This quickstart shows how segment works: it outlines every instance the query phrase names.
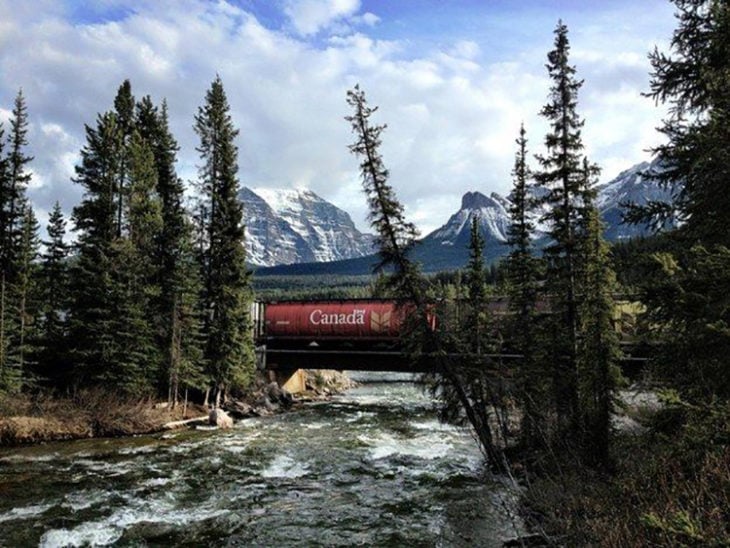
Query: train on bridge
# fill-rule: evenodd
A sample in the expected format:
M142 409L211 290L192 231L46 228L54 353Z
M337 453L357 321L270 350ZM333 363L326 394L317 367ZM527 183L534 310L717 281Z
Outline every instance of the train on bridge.
M407 316L416 312L413 303L382 299L350 299L346 300L286 301L256 302L251 311L260 368L283 371L304 368L357 369L394 371L411 371L412 366L404 357L399 344ZM614 321L626 350L634 346L636 317L643 309L640 303L626 299L617 299L614 314ZM469 306L466 302L454 301L445 306L434 303L434 311L428 318L432 328L436 329L438 320L448 320L447 316L460 316L460 310ZM509 316L508 298L497 296L489 298L488 307L491 315L496 318ZM549 312L549 303L540 300L537 304L538 312ZM634 352L628 352L623 361L637 360L643 362L644 358L630 357ZM507 352L494 358L516 358L519 356Z
M331 347L366 345L370 347L378 344L385 345L396 342L399 338L407 314L414 312L414 306L409 303L400 304L394 300L372 299L355 299L349 300L297 301L254 302L253 313L254 334L258 344L265 344L271 347L287 347L291 348L320 346ZM436 317L432 316L430 320L434 329L436 325Z

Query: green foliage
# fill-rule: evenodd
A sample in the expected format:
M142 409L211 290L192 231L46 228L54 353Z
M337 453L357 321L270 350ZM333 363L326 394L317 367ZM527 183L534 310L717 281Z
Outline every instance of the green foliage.
M615 276L610 266L608 246L603 238L603 228L598 210L592 207L588 212L585 240L582 247L583 275L582 287L584 294L580 307L580 330L581 336L578 352L579 401L584 452L588 462L607 467L610 460L611 417L614 395L620 373L618 362L620 355L618 336L613 325L613 314L615 306L613 296L616 287Z
M730 26L730 7L724 0L672 0L677 8L678 26L672 38L670 53L665 53L655 49L650 58L653 67L650 97L669 106L669 115L661 129L667 140L666 144L656 147L655 152L662 161L665 169L656 175L658 182L673 191L674 201L671 207L662 209L651 203L645 208L638 208L633 220L658 217L659 224L667 217L674 217L682 221L681 232L689 239L689 246L699 242L705 245L730 245L726 228L730 213L730 197L726 191L730 153Z
M656 358L656 375L672 384L690 401L703 401L716 396L727 400L730 396L730 380L727 374L727 356L730 349L730 316L728 316L730 288L730 251L722 246L710 251L701 246L696 246L679 257L666 253L654 254L655 262L653 274L647 281L642 298L648 308L645 321L649 336L659 349Z
M37 246L35 235L35 218L25 195L31 176L27 166L33 160L26 153L28 126L27 109L22 91L19 91L15 99L10 121L10 132L7 139L7 155L2 154L5 147L3 128L0 124L0 392L18 392L30 379L26 370L28 354L29 332L33 319L30 315L33 311L32 298L32 263Z
M511 223L508 231L510 252L505 262L509 308L513 315L506 330L511 344L515 351L523 356L517 375L516 398L522 410L520 432L522 444L527 450L541 445L546 427L548 380L545 375L545 368L541 366L537 344L537 318L536 309L539 273L539 261L533 254L532 240L534 233L534 226L530 219L530 213L534 205L530 190L531 173L527 164L527 142L525 129L522 125L516 143L518 148L512 173L513 187L510 197L511 206L509 210Z
M350 152L362 158L360 166L363 186L369 205L371 226L376 232L376 243L382 260L376 268L376 272L386 267L394 267L394 274L389 278L395 297L414 299L419 303L423 302L423 279L418 265L408 258L418 236L415 226L405 219L402 205L397 199L394 191L388 182L389 173L384 164L378 149L382 143L381 135L386 125L370 125L370 117L377 111L377 107L368 107L364 92L357 86L347 92L347 103L353 108L354 114L345 118L351 125L357 141L349 146Z
M363 298L368 298L374 296L376 279L372 276L346 276L332 275L310 276L303 275L299 276L257 276L254 271L252 282L256 300L262 301L281 300L305 300Z
M238 200L239 187L237 158L238 150L234 142L239 132L233 125L227 98L221 80L217 77L206 94L205 104L199 108L195 121L195 130L200 138L200 145L197 149L203 162L199 175L199 183L203 200L199 240L203 285L203 308L205 315L204 335L206 339L205 358L218 400L230 388L243 388L248 384L254 368L253 344L250 336L248 304L251 300L250 277L245 265L244 230L242 219L242 205Z
M59 203L56 202L49 218L47 229L49 240L43 242L45 248L40 267L39 278L41 315L40 316L40 352L38 360L37 373L40 381L47 383L50 387L62 388L69 377L69 364L66 358L67 350L67 316L69 304L69 269L68 265L69 247L64 241L66 230L66 223Z

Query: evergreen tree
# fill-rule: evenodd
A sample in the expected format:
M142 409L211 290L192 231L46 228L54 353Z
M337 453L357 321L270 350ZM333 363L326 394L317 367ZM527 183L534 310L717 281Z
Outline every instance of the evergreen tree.
M470 352L480 354L485 351L484 342L486 331L486 310L487 306L486 277L483 252L485 245L485 240L480 230L478 213L471 217L470 229L469 260L467 266L467 278L469 302L466 324L468 328L468 347Z
M701 406L716 398L726 401L730 395L726 365L730 342L726 301L730 290L730 280L727 275L729 238L727 228L730 221L730 196L727 191L730 172L730 6L723 0L673 0L677 10L678 25L673 36L669 54L656 49L650 56L653 68L650 97L669 106L669 115L661 128L668 141L655 150L666 170L656 175L661 183L673 189L675 198L670 210L650 207L640 212L648 216L654 213L674 214L682 221L674 250L654 254L653 274L644 285L642 298L648 308L646 324L654 341L658 343L657 374L675 386L683 398Z
M394 267L396 275L389 278L396 296L404 298L414 299L420 304L423 300L424 288L418 265L409 259L409 255L416 242L418 235L416 227L405 219L403 209L388 181L389 173L385 166L378 149L382 143L381 135L387 126L383 125L370 126L369 118L378 110L368 106L364 92L356 85L353 90L347 91L347 102L354 110L354 114L345 118L350 124L358 140L348 147L352 153L363 158L360 166L364 189L369 205L369 219L376 232L375 242L379 250L380 262L375 271L379 271L386 267Z
M655 226L664 226L667 220L674 218L680 221L682 235L690 245L697 243L707 246L718 245L730 246L727 228L730 217L730 197L726 190L730 174L730 46L730 6L723 0L672 0L676 6L679 25L674 33L669 54L656 50L649 56L653 68L650 97L669 106L669 115L660 130L666 137L666 143L653 150L661 160L663 171L652 174L661 185L672 190L674 202L670 204L651 202L645 207L634 207L629 220L642 222L653 219Z
M69 286L68 267L69 246L65 243L66 223L59 203L56 202L50 215L47 229L49 240L43 242L45 248L40 269L40 298L41 304L40 341L41 353L39 359L38 376L49 382L50 386L58 388L68 385L69 373L65 350L67 330L65 318L68 310L69 300L68 290Z
M2 145L0 144L0 347L0 391L17 389L21 383L9 380L5 386L2 379L10 379L21 373L17 370L18 358L22 353L16 344L25 339L23 332L24 318L20 318L21 303L17 300L23 293L17 286L23 261L24 217L28 207L25 192L31 178L27 166L33 159L24 152L27 145L28 120L27 109L22 91L19 91L15 99L10 122L10 131L7 141L8 151L7 156L2 157ZM4 135L0 126L0 141ZM11 368L16 368L14 373L9 372Z
M371 225L376 231L381 260L377 270L389 265L393 270L388 280L390 294L416 308L407 312L404 328L405 334L401 339L404 350L414 364L423 359L438 359L438 373L424 378L444 401L442 419L457 422L469 421L492 466L499 468L504 464L496 449L483 400L469 392L469 375L449 358L449 341L433 329L430 322L434 309L426 302L427 284L418 267L408 256L415 243L417 233L414 225L406 221L402 207L388 181L388 173L378 149L385 126L371 126L370 117L377 111L377 107L368 107L364 92L358 86L347 92L347 101L354 113L346 118L357 140L349 148L352 153L361 158L360 168L363 186L369 204Z
M603 466L608 466L611 431L611 415L617 380L620 376L618 361L620 353L618 336L613 325L613 317L615 306L613 295L616 289L615 275L610 265L609 248L603 236L603 227L598 210L591 206L588 214L585 240L583 244L582 257L584 264L582 285L585 295L581 303L581 337L578 363L580 404L584 452L588 462Z
M115 337L109 348L109 365L98 379L119 386L128 394L150 394L152 390L160 361L160 356L155 339L154 315L149 313L159 291L155 284L157 272L152 258L157 250L157 238L161 231L160 203L154 191L156 183L156 171L151 147L136 131L132 136L126 151L128 178L125 209L123 213L125 238L115 238L112 244L112 259L109 274L112 283L113 297L113 318L111 324Z
M551 243L545 249L547 264L547 283L551 296L553 312L558 321L553 323L552 352L555 363L553 384L560 431L577 433L579 427L577 360L579 333L579 244L584 231L586 205L590 200L590 192L586 189L581 162L583 147L581 133L583 122L577 113L577 94L583 82L575 78L575 68L569 64L569 44L566 26L560 21L555 31L555 47L548 55L548 74L553 82L549 95L549 101L539 113L550 122L550 130L545 139L547 154L536 156L542 169L534 174L535 179L547 192L544 201L551 207L542 220L549 223Z
M71 275L71 303L69 313L70 348L69 359L74 363L73 376L73 387L98 382L103 374L111 369L111 359L116 349L114 285L111 274L115 252L113 246L117 232L117 190L122 140L115 113L106 113L98 117L96 127L86 126L87 143L81 151L81 164L77 165L75 182L83 186L84 194L82 201L73 211L74 227L77 233L77 257Z
M162 225L156 253L160 294L156 304L161 346L166 356L159 380L160 384L172 404L176 403L181 389L191 387L204 388L202 369L201 321L198 304L200 289L199 272L195 265L192 241L192 228L187 218L184 206L184 186L175 169L176 155L179 148L169 129L167 107L164 101L160 112L152 103L149 97L144 97L137 106L137 126L141 135L152 145L157 173L156 189L160 199Z
M254 362L248 306L251 299L250 279L245 264L244 234L242 205L238 199L239 189L237 157L238 151L234 141L238 133L232 122L228 101L220 78L216 77L206 95L205 104L199 108L194 127L200 139L198 151L203 162L199 172L201 193L204 197L209 213L206 220L204 251L202 257L203 299L205 314L204 334L206 339L205 357L214 386L217 405L224 398L228 389L243 387L248 383L253 370Z
M523 445L529 449L541 444L545 429L545 388L549 381L544 376L537 350L536 306L538 287L538 261L533 255L532 239L534 232L534 226L529 215L533 204L529 182L531 174L527 164L527 144L526 133L523 124L516 142L518 148L512 173L513 187L510 197L510 223L507 242L510 247L510 252L506 262L508 285L509 305L513 320L510 329L510 339L517 352L524 356L517 375L518 390L517 395L523 411L520 431Z
M129 167L129 147L135 127L134 111L135 107L135 100L132 93L130 80L125 80L119 88L114 101L114 108L121 141L117 179L115 190L117 206L116 235L121 238L123 231L123 218L126 196L129 192Z
M17 368L21 373L24 384L31 384L36 380L31 378L31 368L38 356L38 328L37 321L39 313L38 276L38 266L37 262L40 242L38 234L39 226L31 205L26 204L23 213L18 251L18 268L16 285L15 289L17 306L17 314L19 319L16 346Z

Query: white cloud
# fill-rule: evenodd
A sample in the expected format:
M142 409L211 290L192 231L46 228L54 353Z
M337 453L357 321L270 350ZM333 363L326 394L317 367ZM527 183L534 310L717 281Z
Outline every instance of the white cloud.
M315 34L329 26L333 23L353 15L360 9L360 0L288 0L286 4L284 10L297 32L304 36ZM374 22L371 14L364 14L362 21L368 24Z
M97 113L110 109L117 87L128 77L138 98L149 93L156 102L167 98L173 131L180 144L179 171L185 180L195 179L197 159L193 117L216 73L222 76L236 124L240 127L240 179L247 186L289 187L306 186L351 212L358 226L365 228L366 204L360 190L358 162L346 149L352 138L344 116L348 114L345 91L360 82L372 104L381 106L373 122L388 124L381 149L393 183L410 216L425 233L442 224L459 205L462 193L472 190L508 192L516 138L520 122L526 122L531 152L539 151L546 124L537 116L549 86L543 66L546 51L552 46L551 28L519 54L508 55L472 38L449 40L414 51L409 36L383 41L368 25L378 24L377 15L359 15L360 1L290 2L285 10L294 31L268 28L247 11L225 1L135 2L136 10L120 20L88 24L74 23L50 1L43 10L13 10L0 0L0 41L12 40L13 48L0 48L0 108L9 108L19 86L25 91L32 126L30 151L36 158L33 167L37 180L31 196L41 210L49 210L57 198L68 212L79 201L81 189L70 181L79 150L85 141L83 123L93 124ZM581 94L580 111L586 117L585 140L592 159L604 165L604 180L648 156L642 150L656 138L657 110L637 94L646 87L646 37L618 39L608 27L589 35L577 33L572 52L580 77L587 79ZM320 33L321 42L306 37Z

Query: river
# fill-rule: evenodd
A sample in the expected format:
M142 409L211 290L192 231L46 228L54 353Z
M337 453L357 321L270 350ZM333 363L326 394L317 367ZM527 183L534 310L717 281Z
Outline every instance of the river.
M327 402L309 404L291 413L243 421L228 431L179 431L156 436L64 442L0 451L0 546L86 546L91 545L152 546L186 545L191 546L501 546L502 540L516 536L517 521L508 510L515 505L515 492L484 468L476 443L466 431L437 423L432 400L411 382L369 382L383 377L362 376L365 383Z

